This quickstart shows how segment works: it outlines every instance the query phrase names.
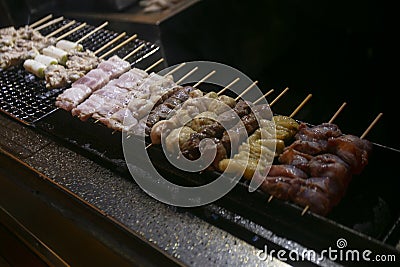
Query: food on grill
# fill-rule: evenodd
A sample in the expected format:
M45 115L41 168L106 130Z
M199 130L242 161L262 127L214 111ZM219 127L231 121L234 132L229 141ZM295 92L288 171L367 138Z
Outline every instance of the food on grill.
M82 45L75 42L73 42L66 40L61 40L56 43L56 47L63 50L68 52L69 51L73 50L78 51L83 51L83 47Z
M43 78L44 76L44 70L45 70L47 66L44 64L38 61L31 59L29 59L24 62L23 66L27 71L32 73L38 77Z
M289 200L302 206L308 206L310 210L318 214L325 215L329 213L333 207L337 205L345 194L353 174L359 174L367 164L369 155L372 149L372 144L368 141L352 135L343 135L340 130L336 125L326 123L309 128L306 124L302 123L299 128L299 132L294 136L297 140L289 146L285 148L284 152L279 156L279 162L286 165L290 165L298 169L307 174L307 177L296 175L290 175L279 173L270 172L266 177L260 173L256 173L257 177L265 179L260 189L278 198L285 200Z
M0 42L0 68L4 69L23 63L27 59L33 59L43 48L56 44L56 38L47 38L43 36L37 31L25 26L17 30L12 27L2 29L2 32Z
M34 59L34 60L39 62L43 64L47 67L51 65L58 64L58 62L55 58L48 56L40 54L38 54Z
M119 76L130 68L129 62L124 61L117 56L114 56L102 63L108 62L108 64L98 65L98 68L90 70L87 74L73 82L71 88L66 90L56 98L56 106L69 111L85 100L91 93L103 87L109 82L110 78ZM49 83L58 83L56 84L66 83L70 80L70 76L66 76L69 74L66 70L58 65L46 71L46 80L49 80ZM55 81L50 80L53 76ZM56 73L56 75L51 75L52 73Z
M264 173L274 158L282 153L285 146L285 141L289 141L296 133L299 127L298 123L292 118L284 116L274 116L272 120L260 119L260 127L252 133L255 124L258 126L257 117L255 116L250 120L245 120L244 123L245 129L237 127L237 129L233 132L244 137L248 134L251 134L243 144L239 146L238 153L233 156L233 158L221 160L218 166L219 170L228 172L229 173L243 173L244 178L251 179L256 171ZM249 126L246 127L246 123L250 123L251 127ZM235 138L236 142L241 139Z
M62 65L52 65L46 68L45 73L46 87L51 89L52 88L61 88L66 86L76 81L82 77L88 72L98 66L98 64L102 62L93 52L87 50L82 52L77 51L73 51L68 55L68 59L65 67Z
M48 46L50 47L43 48L42 52L44 55L52 57L57 59L58 63L62 65L65 65L68 58L68 52L54 46Z

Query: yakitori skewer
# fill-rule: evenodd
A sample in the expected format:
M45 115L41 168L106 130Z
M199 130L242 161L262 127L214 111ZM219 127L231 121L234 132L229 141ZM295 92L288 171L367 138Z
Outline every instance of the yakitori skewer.
M123 60L127 60L127 59L135 54L145 46L145 44L141 44L141 45L128 54L123 58Z
M121 43L110 50L106 52L106 53L99 57L101 59L105 58L107 56L115 51L119 49L123 46L125 45L136 38L137 38L137 34L134 34L134 35L122 42Z
M257 104L258 103L262 100L268 96L275 91L273 90L275 89L272 89L266 93L258 99L257 100L253 102L253 104Z
M237 78L235 79L225 87L217 93L218 97L220 95L227 90L233 85L239 81L240 79L241 78Z
M214 70L213 70L201 79L200 80L200 81L196 83L193 87L197 87L202 83L204 82L210 77L217 72ZM193 69L184 76L186 76L185 78L195 71L199 67L197 67ZM146 150L153 145L152 144L151 142L150 144L145 147ZM177 69L177 68L181 68L180 67L179 65L178 67L176 67L173 71ZM127 137L130 138L130 136ZM171 73L173 72L168 72ZM181 79L182 81L182 78ZM178 85L178 82L177 83Z
M311 98L312 96L312 94L308 94L306 98L302 101L290 115L289 117L292 118L298 113ZM275 100L271 102L270 106L274 104L283 94L282 93L286 93L288 89L289 88L286 88L280 95L279 94ZM275 196L271 195L268 200L268 203L271 202L274 197Z
M95 56L96 55L105 49L113 44L117 41L122 38L126 35L126 32L124 32L122 33L113 39L109 42L108 42L103 46L98 49L99 50L94 51Z
M377 116L371 123L360 137L360 139L364 139L365 137L375 125L381 117L383 114L384 113L379 113ZM302 217L306 212L307 212L310 207L307 205L303 210L301 214ZM330 122L333 121L331 118ZM333 118L334 119L335 115Z
M54 15L50 14L45 17L29 25L29 27L33 28L40 25L41 24L52 18L53 16Z
M70 22L66 24L54 31L45 36L47 38L51 37L55 35L69 27L76 23L76 22L77 21L74 20L70 21Z
M107 26L108 24L107 20L106 22L105 22L91 31L81 38L74 43L79 43L86 39L87 38L101 29Z
M258 82L259 81L256 81L254 82L248 87L240 94L235 98L235 101L237 101L244 95L254 87Z
M197 88L196 87L205 81L214 74L217 72L214 70L212 71L204 77L198 82L194 85L193 86L193 87Z
M335 113L332 117L328 122L329 123L333 123L333 122L341 112L347 104L345 101L341 106ZM303 210L301 214L302 217L308 210L309 208L308 204ZM272 196L270 198L272 201ZM267 201L270 202L270 201L271 200Z
M164 76L172 75L172 74L181 68L186 65L186 63L182 63L170 71L166 74Z
M58 37L55 39L58 41L63 39L67 36L77 31L86 26L86 22L83 23L73 29Z
M59 22L65 19L64 18L62 15L61 17L57 18L46 23L42 25L35 28L31 26L31 28L37 31L38 31L47 27L51 25Z
M164 61L164 58L159 59L157 62L156 62L151 65L147 68L146 67L145 71L148 72L155 67Z
M196 71L197 71L198 67L196 65L196 67L192 69L192 70L187 73L176 82L176 84L180 84L181 83L188 77Z

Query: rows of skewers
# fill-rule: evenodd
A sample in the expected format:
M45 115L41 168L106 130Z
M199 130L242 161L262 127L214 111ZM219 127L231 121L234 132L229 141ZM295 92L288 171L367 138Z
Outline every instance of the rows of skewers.
M191 160L197 160L210 149L214 149L216 154L208 166L204 166L204 170L243 174L243 178L249 180L255 178L261 182L260 189L274 198L291 201L317 214L326 215L338 204L344 195L353 175L360 174L367 164L373 146L368 140L352 135L344 135L332 121L311 127L304 123L300 123L293 119L295 112L289 116L271 115L270 106L288 90L283 91L271 104L257 104L260 99L251 103L243 99L243 94L252 88L253 83L236 98L224 93L237 79L218 92L205 92L197 88L201 83L191 86L180 85L191 72L175 83L173 75L183 64L163 76L149 71L162 61L162 59L145 70L133 68L128 61L115 55L105 60L96 57L94 52L91 56L98 61L92 64L79 75L69 79L63 85L72 85L57 97L56 106L69 112L84 122L90 118L116 131L126 132L129 136L146 135L153 145L166 144L166 150L169 156L182 157ZM75 55L79 58L82 48L78 43L63 42L59 45L45 37L47 43L36 50L46 56L52 56L57 60L57 64L50 63L43 72L47 82L49 75L48 69L53 65L62 67L67 70L74 70L68 63ZM1 29L2 37L4 32L33 32L32 37L38 34L30 28L18 29ZM55 44L55 48L64 50L50 55L44 49ZM34 64L28 65L28 61L26 69L40 75ZM78 66L83 66L83 61L76 60ZM211 140L212 144L203 142L204 140ZM30 41L36 40L30 36Z
M134 68L125 63L126 68L115 66L112 73L104 71L101 64L57 97L57 106L69 111L83 121L92 118L114 130L126 132L130 135L147 135L153 145L158 145L164 142L168 154L178 158L182 156L190 160L197 160L209 149L216 149L216 154L209 166L204 166L205 170L232 173L243 173L243 177L250 180L254 177L262 181L260 189L279 199L289 200L318 214L326 215L336 206L344 195L353 175L360 174L367 163L372 147L370 142L356 136L342 134L338 126L330 122L311 127L304 123L299 123L292 118L295 114L288 116L277 115L272 116L268 105L247 102L239 96L234 98L220 92L202 92L197 86L182 86L172 78L173 70L163 76ZM201 143L206 139L212 140L213 144L208 146ZM114 61L114 64L124 65L123 61ZM114 60L113 56L106 62Z
M70 41L66 39L73 33L85 27L87 23L78 23L73 20L60 27L44 37L39 31L63 20L63 16L41 25L37 23L17 29L11 26L6 28L0 29L0 69L5 69L22 64L25 70L44 80L47 88L51 89L56 88L64 88L85 75L90 70L97 67L105 58L124 45L134 40L138 35L132 36L113 48L99 56L98 54L108 48L127 34L123 33L119 35L95 51L90 51L81 45L84 40L109 24L107 21L76 41ZM139 50L144 47L144 43L127 55L125 58L129 58ZM68 31L57 37L53 37L63 32ZM43 19L52 18L49 16Z

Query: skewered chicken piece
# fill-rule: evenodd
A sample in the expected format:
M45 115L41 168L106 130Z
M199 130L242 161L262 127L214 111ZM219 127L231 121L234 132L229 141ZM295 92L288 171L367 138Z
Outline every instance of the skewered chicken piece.
M296 121L289 117L281 116L275 116L270 120L260 119L260 127L248 138L246 142L239 146L238 152L232 159L223 159L218 166L219 170L229 173L243 173L244 178L251 179L256 171L263 173L269 166L273 159L275 157L282 153L285 145L284 141L292 139L298 128L298 125ZM239 131L244 134L248 133L243 130Z

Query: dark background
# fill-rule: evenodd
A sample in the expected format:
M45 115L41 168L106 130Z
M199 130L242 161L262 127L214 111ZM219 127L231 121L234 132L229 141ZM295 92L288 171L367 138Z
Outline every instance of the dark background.
M400 149L396 128L397 116L395 108L397 103L395 95L398 86L396 76L397 64L396 57L398 49L394 43L398 30L395 26L389 1L368 0L338 1L323 1L275 0L269 1L203 0L186 10L159 24L160 33L157 37L164 49L167 61L171 65L184 61L201 60L215 61L227 64L244 72L251 78L259 81L259 87L266 91L274 87L275 93L268 100L272 100L285 86L291 88L286 96L274 106L274 111L281 114L289 114L308 93L314 94L312 100L295 118L315 124L328 120L345 100L348 104L342 114L335 121L345 133L360 135L379 112L384 112L383 117L366 138L377 143ZM1 22L3 26L8 24L21 25L28 23L28 19L46 14L50 11L62 13L70 10L88 12L131 12L132 9L120 10L113 9L106 1L97 5L90 1L83 2L75 1L11 1L1 0L2 9Z

